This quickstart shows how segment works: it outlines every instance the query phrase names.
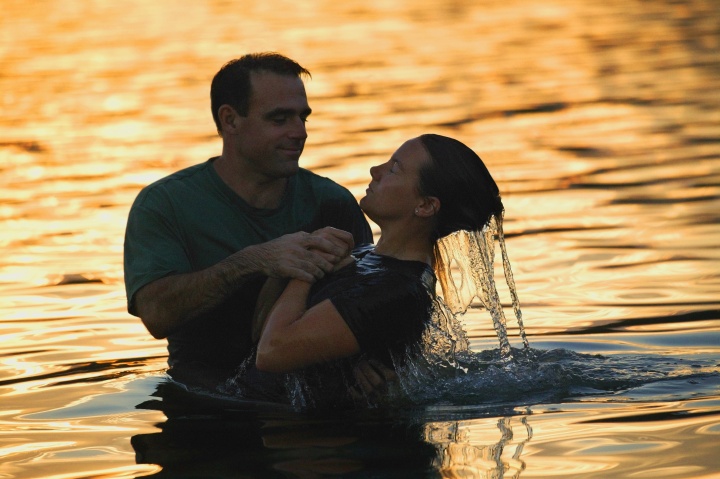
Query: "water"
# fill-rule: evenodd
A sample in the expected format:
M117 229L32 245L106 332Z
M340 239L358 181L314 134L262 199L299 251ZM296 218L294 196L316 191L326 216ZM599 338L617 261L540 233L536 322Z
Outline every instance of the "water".
M720 332L720 14L715 1L491 1L301 2L139 2L3 0L0 24L0 352L0 477L34 478L129 477L436 477L709 478L718 476ZM246 51L278 50L298 60L314 74L307 87L312 109L304 165L343 184L359 197L367 186L369 166L382 162L406 138L430 131L457 137L479 151L499 184L506 209L504 229L531 353L524 356L515 321L506 323L515 360L501 367L497 360L498 341L489 315L475 306L462 318L470 352L458 354L456 367L417 364L402 381L416 402L398 410L375 409L351 414L302 414L271 406L195 398L175 389L165 380L165 343L151 339L138 320L126 314L122 280L122 235L129 206L141 187L155 179L220 152L208 106L208 82L222 63ZM505 308L512 308L509 292L497 281Z

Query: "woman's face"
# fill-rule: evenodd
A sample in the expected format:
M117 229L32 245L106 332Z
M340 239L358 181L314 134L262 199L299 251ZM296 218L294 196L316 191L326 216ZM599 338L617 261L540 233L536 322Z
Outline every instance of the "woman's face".
M419 139L415 138L407 141L397 150L387 162L370 169L372 179L366 191L366 196L361 199L359 203L364 212L374 221L379 224L384 220L389 220L406 218L414 215L415 209L424 201L419 192L419 173L422 168L430 164L431 160L428 153Z

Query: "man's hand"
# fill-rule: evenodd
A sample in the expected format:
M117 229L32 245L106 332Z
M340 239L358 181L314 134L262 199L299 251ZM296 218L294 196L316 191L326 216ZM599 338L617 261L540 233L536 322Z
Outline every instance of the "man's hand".
M346 251L339 256L327 256L327 253L319 250L312 250L322 255L334 265L332 270L328 272L334 272L353 262L354 260L351 254L354 247L354 240L351 233L331 227L327 227L316 231L312 234L325 239L339 247L344 246Z
M354 245L353 237L351 233L330 227L326 227L311 233L300 232L286 235L263 244L252 247L255 251L262 270L266 276L274 278L295 278L309 282L313 282L335 269L336 265L347 258Z
M348 258L354 247L354 239L351 233L331 227L326 227L315 231L311 234L316 240L327 245L327 248L313 247L316 252L323 255L332 263L336 265Z
M387 393L389 384L393 382L397 381L398 377L394 370L387 367L381 362L375 359L364 359L357 364L353 370L353 374L357 383L351 390L351 395L356 399L364 399L368 401L375 401L382 398L383 395Z

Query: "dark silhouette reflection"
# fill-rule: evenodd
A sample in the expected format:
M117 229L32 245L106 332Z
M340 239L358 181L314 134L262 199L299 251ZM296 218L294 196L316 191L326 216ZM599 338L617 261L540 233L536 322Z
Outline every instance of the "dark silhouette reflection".
M422 425L404 423L379 415L338 414L328 415L300 413L278 406L196 396L170 384L161 384L155 395L158 399L141 403L137 408L162 410L168 420L158 425L159 433L135 435L131 440L138 463L159 464L164 470L150 477L164 478L175 477L320 477L337 475L344 477L367 477L371 475L386 477L436 477L433 466L436 455L435 447L423 439Z
M167 420L157 425L161 432L137 435L131 438L137 462L160 465L163 470L149 477L160 478L200 478L345 477L349 478L500 477L518 477L525 464L518 459L523 445L531 436L528 426L528 438L517 445L509 464L504 462L503 448L513 437L509 418L501 419L498 426L501 432L479 446L471 444L466 436L467 428L456 420L427 422L421 417L404 412L371 410L342 413L301 413L273 404L252 403L195 395L167 382L159 386L154 396L158 398L139 404L137 408L159 410L166 414Z

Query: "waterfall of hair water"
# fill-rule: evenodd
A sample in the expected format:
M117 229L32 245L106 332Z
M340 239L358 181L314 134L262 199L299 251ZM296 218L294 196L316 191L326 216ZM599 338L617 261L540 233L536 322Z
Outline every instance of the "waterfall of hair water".
M438 241L436 254L438 281L442 290L442 302L452 315L464 314L476 298L489 313L498 338L501 356L505 361L512 358L511 346L508 338L506 320L502 304L495 284L495 237L500 247L504 273L510 294L511 300L521 339L525 348L529 347L524 329L518 297L507 253L502 226L502 219L493 216L481 231L472 231L460 230L445 237ZM444 319L445 324L450 319Z
M492 217L481 231L458 231L439 240L436 249L436 273L439 286L431 321L417 355L408 354L403 361L394 358L400 389L394 397L417 403L435 404L441 401L456 403L466 401L495 400L503 394L513 395L518 391L558 378L544 371L538 372L524 329L516 288L510 266L502 226L502 218ZM488 312L498 339L499 349L472 352L460 317L476 304ZM523 346L522 350L511 348L503 305L495 281L495 239L499 244L505 278Z

